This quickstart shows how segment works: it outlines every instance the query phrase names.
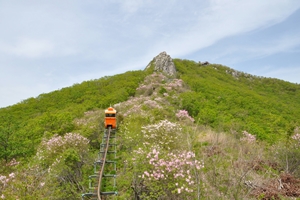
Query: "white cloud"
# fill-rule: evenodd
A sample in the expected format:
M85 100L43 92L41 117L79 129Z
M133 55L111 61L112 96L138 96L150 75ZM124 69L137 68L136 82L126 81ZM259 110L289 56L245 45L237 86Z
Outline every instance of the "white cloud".
M258 0L246 1L238 1L232 0L228 1L212 0L210 6L203 10L195 24L185 31L185 33L179 32L174 32L174 36L169 40L164 41L159 45L168 47L168 51L175 55L184 55L211 45L224 38L236 35L278 23L284 20L292 13L300 7L300 1L262 1Z
M121 4L121 9L125 12L133 13L135 12L147 2L144 0L134 0L136 1L130 0L121 0L123 1L119 1L117 2Z
M8 54L12 54L16 56L32 58L37 58L42 56L46 56L53 53L54 48L54 44L47 40L39 39L21 38L23 39L20 39L14 44L9 45L9 44L2 46L2 52L7 52Z

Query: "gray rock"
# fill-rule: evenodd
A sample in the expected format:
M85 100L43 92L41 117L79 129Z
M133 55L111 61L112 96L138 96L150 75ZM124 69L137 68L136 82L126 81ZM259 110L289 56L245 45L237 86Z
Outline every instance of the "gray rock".
M146 69L150 67L152 62L155 63L154 64L154 70L156 71L160 71L164 72L169 75L171 76L175 76L176 74L176 69L171 57L166 52L162 52L153 59L153 61L149 63Z

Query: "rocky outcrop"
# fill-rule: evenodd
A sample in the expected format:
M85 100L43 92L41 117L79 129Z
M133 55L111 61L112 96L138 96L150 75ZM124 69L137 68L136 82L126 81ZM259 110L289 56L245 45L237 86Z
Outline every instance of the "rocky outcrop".
M152 66L153 63L154 65L154 70L156 71L160 71L164 72L169 75L171 76L175 76L176 74L176 69L172 59L166 52L162 52L154 58L152 62L150 62L146 68L146 69Z
M199 64L203 66L211 64L207 61L203 62L199 61Z

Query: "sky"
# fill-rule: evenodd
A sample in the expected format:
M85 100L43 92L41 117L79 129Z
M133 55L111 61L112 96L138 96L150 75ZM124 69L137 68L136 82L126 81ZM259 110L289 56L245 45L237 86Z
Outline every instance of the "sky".
M167 0L163 1L153 0L24 0L0 0L0 108L5 107L18 103L23 100L89 80L122 73L133 70L143 70L154 57L164 51L173 58L177 58L225 65L236 70L254 75L275 78L294 83L300 83L300 0Z

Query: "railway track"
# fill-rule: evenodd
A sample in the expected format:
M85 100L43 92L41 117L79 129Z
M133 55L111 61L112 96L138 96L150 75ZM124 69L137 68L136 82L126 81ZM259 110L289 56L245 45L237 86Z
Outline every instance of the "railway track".
M111 128L109 126L108 132L106 138L106 142L104 148L103 156L101 160L102 162L101 168L99 172L99 177L97 191L98 200L101 200L101 186L102 178L104 170L107 154L108 149L109 145L110 136L111 132Z
M108 155L110 154L114 154L114 158L116 158L116 131L115 129L111 129L111 127L108 127L108 129L105 129L99 151L98 158L96 162L94 162L94 175L89 176L90 182L89 186L90 192L88 193L82 194L82 200L88 199L91 200L102 200L106 198L103 196L111 195L115 195L118 193L115 191L105 191L105 187L103 183L105 179L103 178L114 178L113 185L114 189L115 187L115 181L116 175L114 174L105 174L112 168L109 165L113 164L113 171L116 171L116 162L114 161L108 160ZM112 140L114 142L111 142L111 138ZM106 183L107 185L107 180Z

